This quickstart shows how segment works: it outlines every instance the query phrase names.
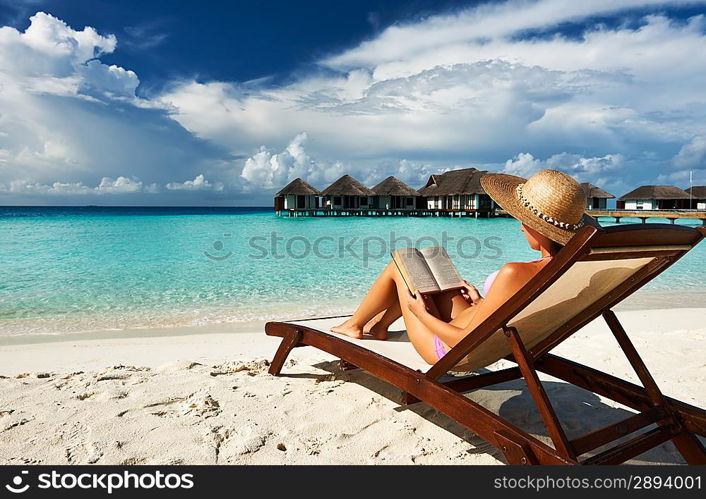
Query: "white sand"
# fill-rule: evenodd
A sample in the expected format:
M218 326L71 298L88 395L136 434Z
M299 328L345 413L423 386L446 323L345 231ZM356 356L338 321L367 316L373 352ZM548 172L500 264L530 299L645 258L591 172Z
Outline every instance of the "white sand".
M496 464L503 460L493 447L422 403L401 408L397 389L358 370L341 372L333 358L312 348L295 349L279 378L265 372L279 341L257 331L232 333L232 326L197 330L119 332L92 338L83 336L32 338L0 338L0 463L195 464L229 463L248 464L379 464L387 463ZM665 394L706 408L706 367L704 353L706 308L618 312L619 317ZM629 415L626 408L551 378L546 378L549 394L570 438ZM558 354L636 382L636 378L605 324L596 320L556 350ZM514 381L491 390L479 390L468 396L545 440L546 433L522 381ZM669 443L631 462L638 463L683 463L681 457Z

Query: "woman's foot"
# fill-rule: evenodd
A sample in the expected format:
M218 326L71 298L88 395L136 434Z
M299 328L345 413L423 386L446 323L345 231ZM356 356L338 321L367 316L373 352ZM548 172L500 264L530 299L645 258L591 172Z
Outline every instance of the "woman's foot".
M332 332L345 335L350 337L359 339L363 338L363 328L359 325L354 322L352 318L345 321L341 324L330 328Z

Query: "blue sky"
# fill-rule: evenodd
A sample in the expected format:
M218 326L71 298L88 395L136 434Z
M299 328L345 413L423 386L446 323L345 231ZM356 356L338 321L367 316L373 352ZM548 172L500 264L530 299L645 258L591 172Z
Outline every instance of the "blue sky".
M690 171L697 186L706 183L706 1L608 0L517 0L493 2L410 1L406 2L177 2L0 0L0 105L0 204L270 205L274 191L299 175L321 189L346 172L371 185L392 174L418 188L430 173L469 166L527 176L542 168L557 168L620 195L643 183L688 186Z

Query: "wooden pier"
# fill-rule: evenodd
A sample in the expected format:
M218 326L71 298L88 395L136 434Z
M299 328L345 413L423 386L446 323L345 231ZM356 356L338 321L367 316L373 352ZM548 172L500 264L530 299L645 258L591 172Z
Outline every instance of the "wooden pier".
M702 210L635 210L615 209L611 210L590 210L586 212L595 218L600 217L613 217L618 224L622 218L636 218L640 219L642 223L646 223L648 218L666 218L673 224L678 219L700 219L705 227L706 225L706 211Z
M483 209L479 210L469 209L458 210L450 209L430 209L426 208L404 209L343 208L339 209L317 208L315 209L296 209L276 210L277 216L302 217L384 217L388 216L403 217L435 217L484 218L499 216L509 216L501 209ZM588 210L587 213L595 218L602 217L613 217L618 224L624 218L638 218L644 223L650 218L666 218L673 224L678 219L699 219L706 227L706 211L702 210L625 210L612 209L608 210Z
M348 217L352 216L367 217L381 217L385 216L408 217L428 217L432 216L443 217L470 217L477 218L482 217L486 218L494 215L492 211L488 209L479 210L469 209L462 210L417 208L413 209L384 209L362 208L336 209L318 208L316 209L298 209L276 210L277 216L304 217Z

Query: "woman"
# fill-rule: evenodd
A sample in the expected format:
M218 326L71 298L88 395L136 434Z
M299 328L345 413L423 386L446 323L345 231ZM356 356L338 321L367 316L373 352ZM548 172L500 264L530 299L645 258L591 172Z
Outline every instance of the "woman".
M485 174L481 179L481 184L488 195L508 213L521 222L520 228L531 248L541 253L541 258L528 262L507 263L487 278L484 284L483 297L473 285L467 282L464 289L432 295L415 297L411 295L394 263L388 264L371 288L351 318L330 329L336 333L361 338L367 333L379 340L386 340L387 328L402 315L408 336L417 351L427 363L434 364L450 349L501 306L541 270L581 227L588 224L597 225L594 219L584 213L587 199L582 188L572 177L555 170L542 170L526 180L516 176L501 174Z

